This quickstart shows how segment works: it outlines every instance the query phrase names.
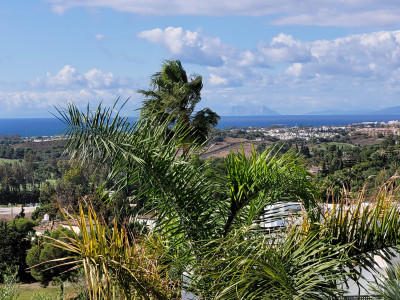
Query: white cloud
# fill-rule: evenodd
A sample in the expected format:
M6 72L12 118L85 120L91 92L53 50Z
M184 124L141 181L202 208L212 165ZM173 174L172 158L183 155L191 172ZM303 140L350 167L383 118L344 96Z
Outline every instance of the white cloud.
M47 75L45 79L37 78L30 83L32 87L45 87L59 90L84 88L95 89L106 89L115 88L127 85L127 81L124 77L115 77L111 72L105 73L95 68L88 71L84 73L78 71L70 65L66 65L55 75L47 71Z
M77 70L69 65L65 65L57 74L53 75L49 72L47 72L47 78L46 85L50 87L61 87L63 88L78 85L83 85L85 80L84 76L78 72L77 71Z
M185 62L189 62L207 66L209 72L208 83L212 85L250 86L269 85L282 78L286 75L307 80L316 76L316 74L369 78L383 76L382 71L386 68L391 69L400 63L399 46L400 32L379 32L366 35L354 35L332 40L319 40L311 42L298 40L289 35L282 33L272 39L268 43L260 42L256 49L240 50L224 43L218 38L205 36L200 32L185 31L181 28L169 27L165 29L158 28L139 33L139 37L143 38L166 49L173 57L178 58ZM281 67L286 71L277 76ZM277 77L271 81L271 75Z
M270 62L291 62L306 61L311 59L310 47L308 43L304 43L298 40L294 40L292 36L281 33L278 36L273 38L269 44L259 44L258 51L265 56L266 60Z
M251 0L243 1L219 0L187 1L173 0L169 1L153 0L83 0L79 1L73 0L44 0L50 4L54 12L61 14L75 7L83 7L92 8L101 7L110 8L122 12L146 15L188 15L215 16L230 15L253 16L273 16L272 23L280 25L291 25L295 24L348 27L361 26L389 26L399 24L400 20L400 7L397 0L351 0L305 0L301 1L293 0Z
M200 31L189 31L182 28L169 27L165 29L158 28L141 32L140 37L163 48L172 56L181 59L183 63L190 62L202 65L196 70L204 76L203 102L212 107L211 99L221 107L228 106L235 101L248 101L248 103L263 103L272 109L282 112L279 108L284 101L288 108L287 112L299 113L314 110L328 109L342 104L349 108L364 107L377 107L376 100L379 99L380 108L397 105L396 100L400 94L400 31L383 31L366 34L359 34L328 40L305 41L283 33L279 34L267 41L260 41L254 48L238 49L225 43L218 37L206 36ZM79 70L67 64L56 72L49 73L31 82L31 87L21 92L0 92L0 102L5 108L17 110L17 107L48 107L71 98L83 103L104 99L113 101L117 96L125 97L136 95L133 83L126 78L95 68L88 70ZM218 90L224 92L217 95Z
M211 73L210 76L209 83L212 85L224 85L228 83L228 81L227 79Z
M158 28L141 32L138 36L166 49L172 56L180 59L184 62L191 62L206 66L209 73L208 83L213 85L238 86L244 86L271 85L280 80L284 81L294 79L310 80L319 76L333 76L351 82L365 82L373 80L379 82L393 82L394 78L398 78L400 63L400 31L384 31L367 34L351 35L331 40L301 41L281 32L269 42L260 42L256 49L240 50L224 43L218 38L205 36L200 32L185 31L181 28L168 27L164 30Z
M296 77L300 77L302 70L302 64L300 63L294 63L294 64L287 68L285 72L290 75Z
M85 106L87 103L96 104L103 100L105 105L111 104L118 97L125 99L131 96L130 106L137 108L141 100L135 91L139 88L135 83L126 78L120 76L116 76L110 72L106 73L96 68L91 69L86 72L81 72L69 65L66 65L55 74L48 72L44 78L37 78L28 85L24 85L24 88L18 87L14 90L4 91L0 91L0 105L4 108L0 116L5 117L9 112L15 114L21 117L23 112L25 115L33 114L36 110L38 115L44 116L45 110L54 111L53 106L62 105L71 100L75 101L79 105Z
M140 32L137 36L150 42L166 48L171 55L177 58L179 58L188 62L209 65L215 66L223 64L223 56L232 52L233 48L222 43L219 38L213 38L202 35L197 32L193 32L188 30L184 31L181 27L168 27L163 30L159 28Z
M265 104L278 111L283 101L291 112L299 113L314 110L331 109L342 105L350 110L359 107L373 109L397 105L395 95L400 95L400 31L382 31L373 33L352 35L330 40L302 41L285 34L279 34L268 42L260 42L256 49L241 50L226 46L230 51L219 55L223 58L223 64L219 66L208 66L205 85L209 87L208 94L213 95L212 88L233 88L232 94L225 100L221 99L221 107L229 105L235 101L243 101L248 98L249 103L257 103L264 95L268 95L268 100ZM199 32L197 38L202 39ZM375 103L379 98L379 106Z
M104 73L101 71L96 69L92 69L90 70L84 74L84 76L87 82L88 87L91 88L109 88L115 81L114 75L110 72L108 73Z
M242 85L265 82L262 78L266 73L276 77L275 81L281 79L285 81L285 75L309 80L318 76L333 76L351 82L359 81L392 82L400 72L400 31L382 31L369 34L352 35L331 40L304 41L296 40L288 35L280 34L268 43L260 43L256 50L237 51L232 51L234 55L226 59L222 67L209 68L216 75L225 78L237 80L243 78ZM279 71L283 68L284 72ZM264 68L268 66L272 68Z
M128 106L137 108L140 103L140 99L136 96L136 91L132 89L106 90L84 89L76 90L50 91L49 90L33 91L24 91L0 92L0 105L2 105L3 109L0 116L5 117L9 113L18 114L19 117L23 117L23 113L28 115L32 112L37 111L39 116L46 116L46 111L50 111L55 112L54 106L64 106L69 101L74 101L79 106L83 108L89 103L93 106L98 104L101 100L106 105L111 105L119 95L123 99L132 98ZM50 117L50 112L47 116Z

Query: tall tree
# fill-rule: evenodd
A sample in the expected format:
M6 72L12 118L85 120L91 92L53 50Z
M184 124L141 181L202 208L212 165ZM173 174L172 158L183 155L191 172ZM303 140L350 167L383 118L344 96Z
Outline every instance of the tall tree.
M194 76L188 76L179 60L166 60L163 64L161 71L152 75L149 90L139 90L138 92L145 96L145 100L141 109L141 116L145 118L157 118L162 123L168 120L169 124L179 122L187 129L189 139L194 140L200 143L205 141L211 129L217 125L220 118L216 113L209 108L205 108L195 113L194 112L196 105L201 99L201 90L203 86L202 77L198 75Z

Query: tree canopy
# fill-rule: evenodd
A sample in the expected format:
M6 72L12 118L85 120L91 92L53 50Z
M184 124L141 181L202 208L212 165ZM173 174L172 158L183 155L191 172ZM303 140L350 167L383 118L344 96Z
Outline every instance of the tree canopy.
M140 112L142 117L147 118L157 118L160 123L167 121L170 125L179 122L184 125L190 134L188 135L192 140L196 140L201 143L205 141L211 129L217 125L220 118L217 114L208 107L196 112L195 108L201 99L201 90L203 86L201 75L188 76L179 60L165 60L161 70L152 75L149 90L140 90L138 91L146 97Z

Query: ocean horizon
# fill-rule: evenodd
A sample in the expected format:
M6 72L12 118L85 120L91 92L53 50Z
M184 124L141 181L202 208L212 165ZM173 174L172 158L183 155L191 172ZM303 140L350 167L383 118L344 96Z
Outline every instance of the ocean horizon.
M400 114L387 114L383 115L280 115L258 116L221 116L221 120L216 128L223 129L233 127L269 127L275 125L280 125L288 127L299 126L344 126L352 123L371 122L387 122L393 120L400 120ZM56 118L11 118L7 119L0 119L0 135L7 134L5 135L16 134L22 137L51 136L63 134L66 127L63 122ZM136 120L135 116L128 119L132 122Z

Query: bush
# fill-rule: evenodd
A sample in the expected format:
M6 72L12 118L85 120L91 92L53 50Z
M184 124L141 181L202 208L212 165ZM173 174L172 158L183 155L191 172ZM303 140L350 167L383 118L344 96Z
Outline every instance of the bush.
M49 269L57 264L51 262L45 263L45 262L59 258L70 256L70 252L67 251L54 246L48 238L44 241L43 237L39 237L37 242L33 246L27 253L26 262L29 267L37 266L31 269L31 275L44 286L48 285L50 281L54 280L61 281L65 281L72 278L76 274L72 272L61 274L70 269L70 265ZM64 228L60 228L60 229L45 233L45 235L49 236L53 239L59 240L63 240L65 235L73 238L73 234L71 230Z
M16 230L22 233L27 235L29 232L33 232L35 230L33 229L37 224L38 226L37 222L31 221L25 218L15 218L15 219L10 221L7 223L9 227L15 226Z

